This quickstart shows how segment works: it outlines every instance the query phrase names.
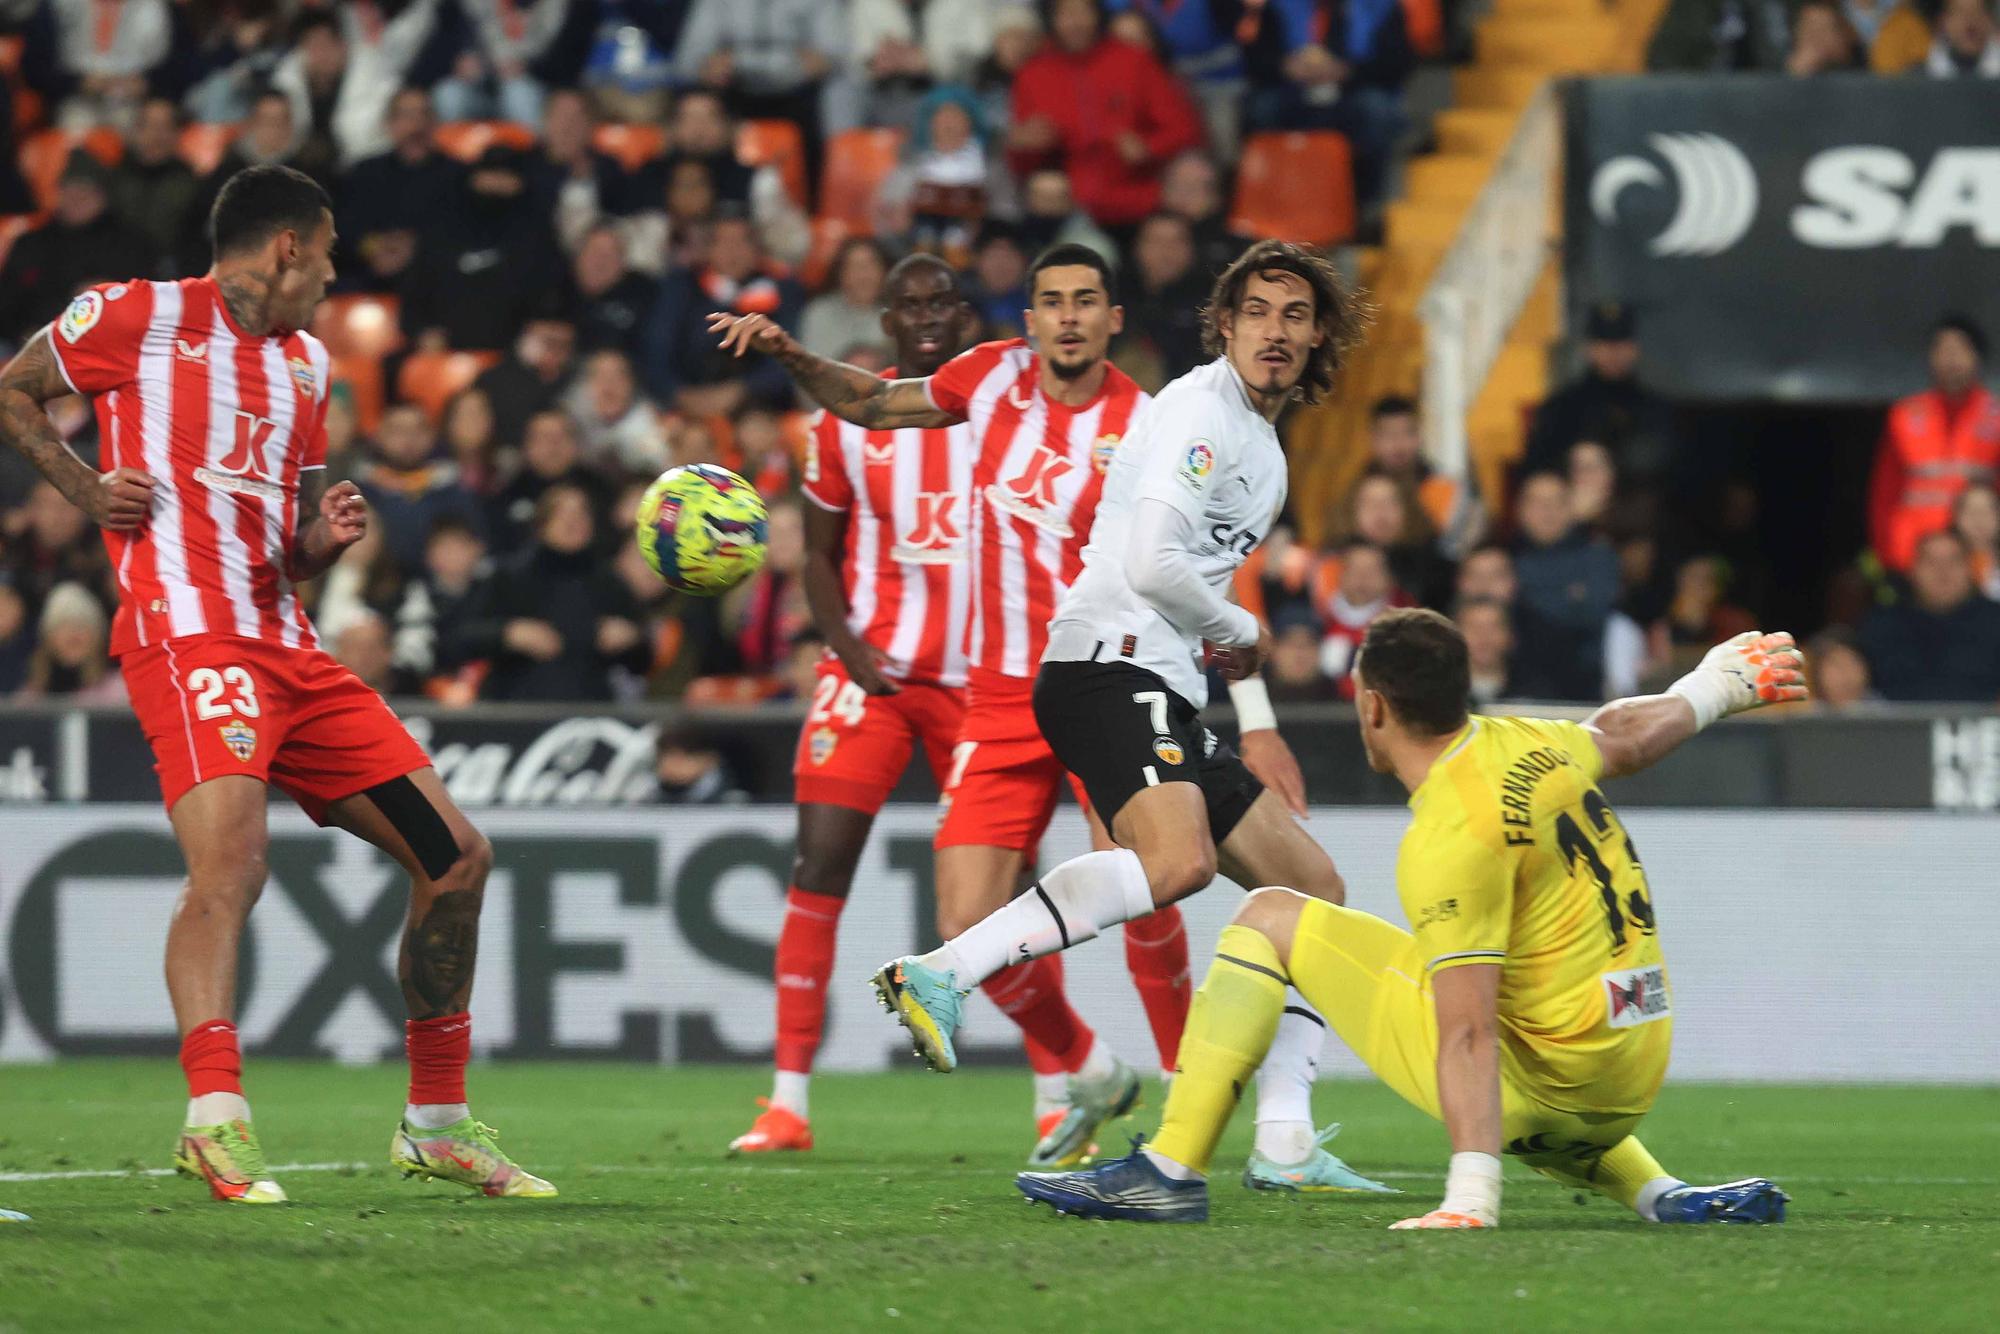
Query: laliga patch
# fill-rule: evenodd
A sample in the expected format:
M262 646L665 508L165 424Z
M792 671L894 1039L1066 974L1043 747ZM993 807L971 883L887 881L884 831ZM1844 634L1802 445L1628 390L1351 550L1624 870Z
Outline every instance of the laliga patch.
M1094 471L1101 475L1106 473L1122 440L1122 435L1115 433L1108 433L1097 438L1092 447L1092 460Z
M103 296L95 290L86 290L75 297L59 319L57 327L60 335L67 343L74 344L99 321L103 314L104 302Z
M292 378L299 389L309 397L317 398L316 376L310 364L302 358L292 357L287 362Z
M242 721L233 721L219 726L218 731L223 742L232 755L240 762L248 763L255 754L257 743L257 732Z
M811 763L816 766L823 765L833 754L838 741L838 736L831 728L821 727L811 734L808 744L808 752Z
M1177 740L1170 736L1158 736L1153 741L1152 748L1157 757L1165 764L1175 766L1181 765L1185 757L1183 749Z
M1198 439L1191 443L1186 458L1177 473L1179 480L1191 491L1198 495L1204 492L1215 461L1214 450L1210 442Z
M1603 974L1602 980L1607 990L1607 1023L1614 1028L1632 1027L1670 1017L1670 999L1663 967L1654 965Z

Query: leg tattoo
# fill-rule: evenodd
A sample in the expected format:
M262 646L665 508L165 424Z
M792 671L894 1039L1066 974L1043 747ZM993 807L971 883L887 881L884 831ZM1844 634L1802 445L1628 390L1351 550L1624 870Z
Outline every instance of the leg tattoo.
M475 891L460 890L439 894L424 917L408 931L401 978L411 1016L423 1020L466 1010L475 968L480 895Z

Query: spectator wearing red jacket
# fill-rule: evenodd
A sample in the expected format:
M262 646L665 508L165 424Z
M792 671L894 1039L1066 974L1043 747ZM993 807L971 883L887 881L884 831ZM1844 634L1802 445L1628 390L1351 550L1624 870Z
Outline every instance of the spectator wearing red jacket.
M1920 538L1949 525L1954 504L1968 483L1993 483L2000 472L2000 402L1979 381L1987 346L1983 331L1967 317L1946 316L1934 327L1929 352L1932 387L1898 402L1890 410L1874 467L1869 506L1871 547L1886 568L1900 573L1909 569Z
M1159 205L1161 169L1172 156L1203 141L1201 122L1191 97L1148 51L1106 36L1100 0L1054 0L1051 9L1052 40L1022 66L1013 85L1013 122L1008 139L1010 166L1021 177L1042 166L1059 165L1069 173L1078 202L1099 224L1126 233Z

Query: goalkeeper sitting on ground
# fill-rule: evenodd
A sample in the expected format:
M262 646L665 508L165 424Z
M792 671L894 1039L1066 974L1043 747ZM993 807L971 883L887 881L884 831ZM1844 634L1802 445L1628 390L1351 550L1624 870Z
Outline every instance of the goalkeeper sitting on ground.
M1632 1134L1659 1092L1668 1064L1673 1009L1649 888L1635 848L1596 783L1650 766L1706 725L1764 703L1804 698L1801 657L1789 635L1748 633L1719 646L1665 694L1608 703L1584 723L1469 716L1466 643L1451 622L1431 611L1397 611L1369 626L1354 671L1360 727L1371 766L1408 786L1414 817L1399 850L1398 890L1413 933L1372 916L1275 887L1255 891L1223 934L1205 984L1194 998L1159 1136L1127 1157L1081 1172L1020 1174L1022 1193L1072 1214L1157 1221L1200 1221L1207 1217L1206 1171L1215 1145L1276 1028L1289 982L1319 1010L1350 1048L1402 1097L1446 1124L1453 1150L1442 1206L1396 1227L1471 1228L1497 1225L1503 1150L1563 1184L1594 1189L1655 1222L1782 1222L1787 1196L1763 1178L1701 1188L1670 1176Z

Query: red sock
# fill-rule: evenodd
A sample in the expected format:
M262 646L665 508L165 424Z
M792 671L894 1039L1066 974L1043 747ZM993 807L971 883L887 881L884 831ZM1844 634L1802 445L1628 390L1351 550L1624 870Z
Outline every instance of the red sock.
M461 1104L466 1102L465 1073L470 1053L470 1016L465 1012L430 1019L406 1021L406 1049L410 1070L409 1103L416 1106Z
M231 1093L241 1096L241 1061L237 1030L234 1024L224 1020L215 1020L198 1026L182 1039L180 1057L191 1098L214 1093Z
M777 1030L775 1065L780 1072L810 1073L823 1033L827 986L833 968L839 917L845 903L845 898L815 894L791 886L787 894L787 908L776 950Z
M1063 972L1056 954L1029 962L1013 965L989 977L981 986L991 1000L1034 1040L1060 1071L1072 1073L1080 1069L1096 1037L1069 1004L1063 990Z
M1171 905L1124 924L1126 961L1150 1023L1164 1071L1174 1068L1192 997L1187 938L1179 909Z

